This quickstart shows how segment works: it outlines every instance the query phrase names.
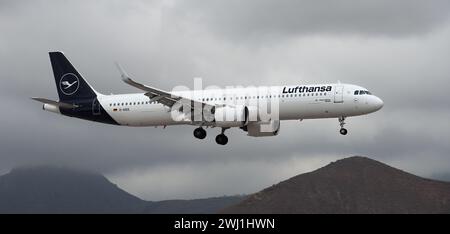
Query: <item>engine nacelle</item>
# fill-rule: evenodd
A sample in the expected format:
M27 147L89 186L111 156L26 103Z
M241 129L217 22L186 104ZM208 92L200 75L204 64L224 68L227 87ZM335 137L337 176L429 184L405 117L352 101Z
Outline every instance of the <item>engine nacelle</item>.
M60 114L60 110L58 106L50 104L45 103L43 106L43 110L44 110L55 113Z
M261 119L260 115L259 117L258 107L254 106L249 106L247 107L249 112L248 119L249 122L259 122Z
M248 123L248 113L249 115L248 108L245 106L238 106L234 107L224 106L225 107L221 107L215 108L214 114L214 118L215 126L224 128L237 127L242 127L247 125Z
M270 120L272 121L264 122L253 122L249 123L246 127L247 133L248 131L248 136L259 137L275 136L278 135L280 128L280 120Z

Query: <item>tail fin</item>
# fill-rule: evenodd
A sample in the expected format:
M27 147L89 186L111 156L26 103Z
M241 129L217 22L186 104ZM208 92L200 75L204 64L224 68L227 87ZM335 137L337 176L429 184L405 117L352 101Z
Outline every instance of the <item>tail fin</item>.
M91 99L96 97L97 93L83 78L79 72L78 72L64 55L62 52L50 52L49 54L52 66L57 88L58 93L60 101L73 101L81 99Z

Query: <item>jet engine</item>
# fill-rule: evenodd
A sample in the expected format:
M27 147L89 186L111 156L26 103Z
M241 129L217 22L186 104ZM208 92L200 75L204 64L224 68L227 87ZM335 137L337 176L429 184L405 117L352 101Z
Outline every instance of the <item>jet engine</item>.
M259 137L274 136L278 135L280 128L280 120L269 120L271 121L263 122L251 122L246 126L242 128L243 130L248 132L247 136Z
M232 107L228 106L223 106L225 107L216 107L214 111L214 122L216 127L228 128L233 127L243 127L247 125L248 123L248 118L249 112L247 107L245 106L236 106Z

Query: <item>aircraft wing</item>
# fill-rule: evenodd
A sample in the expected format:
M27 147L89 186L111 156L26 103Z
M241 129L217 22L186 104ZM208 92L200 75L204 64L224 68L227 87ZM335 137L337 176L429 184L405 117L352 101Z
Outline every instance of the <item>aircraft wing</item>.
M215 106L205 103L183 97L178 96L166 91L139 83L130 78L126 72L122 68L119 64L116 64L121 73L122 80L126 83L132 86L142 90L146 92L145 95L149 97L151 101L155 101L169 107L173 107L176 103L187 105L189 105L192 112L196 108L203 108L196 113L202 113L203 109L206 107L212 110Z

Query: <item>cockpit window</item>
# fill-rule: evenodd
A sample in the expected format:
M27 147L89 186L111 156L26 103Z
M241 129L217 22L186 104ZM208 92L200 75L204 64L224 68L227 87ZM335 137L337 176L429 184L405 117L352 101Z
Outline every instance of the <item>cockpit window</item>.
M372 95L369 91L361 90L358 91L358 90L353 94L358 95L358 94L361 95Z

